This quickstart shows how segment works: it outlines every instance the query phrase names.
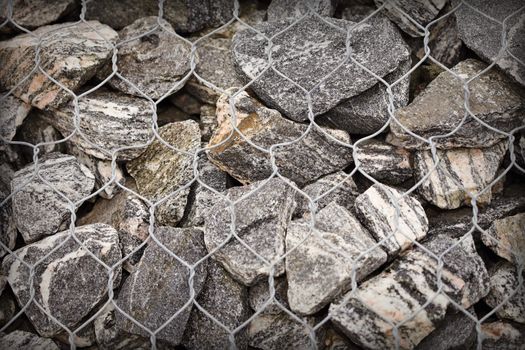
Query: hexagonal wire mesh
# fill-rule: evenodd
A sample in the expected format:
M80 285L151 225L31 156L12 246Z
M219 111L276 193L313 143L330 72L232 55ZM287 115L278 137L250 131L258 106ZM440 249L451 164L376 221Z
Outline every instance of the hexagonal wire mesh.
M32 40L35 49L34 66L26 76L1 96L2 104L36 74L40 74L67 93L73 107L74 123L72 132L59 140L34 144L2 137L3 144L32 148L34 171L28 180L15 188L1 202L2 209L10 206L13 198L26 186L37 178L67 204L70 217L69 229L61 242L31 264L24 260L24 255L15 253L12 246L0 240L1 247L21 265L29 269L27 285L29 294L26 302L20 302L20 309L0 330L5 331L33 305L67 333L72 350L76 347L75 335L87 328L109 305L149 336L152 350L157 348L158 335L186 309L197 309L227 333L231 348L237 348L236 336L247 329L266 309L275 305L290 318L307 329L311 348L319 348L319 335L338 311L343 310L350 299L358 300L366 308L371 302L362 298L359 287L362 282L357 278L358 261L365 258L399 235L434 263L434 285L431 292L407 315L400 311L401 319L379 307L371 311L382 325L363 323L363 327L382 326L388 340L383 347L412 348L423 338L414 340L409 332L416 332L421 315L429 313L435 302L449 305L462 312L475 323L477 349L481 349L486 336L481 325L495 315L523 286L523 258L518 247L509 247L516 260L518 285L515 290L489 311L479 318L448 292L444 276L447 255L466 242L477 232L488 233L478 222L478 199L501 181L513 168L523 173L524 169L517 163L514 148L515 137L525 126L521 125L509 131L504 131L490 125L471 110L469 85L493 69L505 55L524 65L508 48L506 25L518 16L523 16L525 6L517 9L501 20L492 17L490 13L484 13L465 0L452 5L449 10L424 26L408 15L396 2L384 3L359 22L343 28L319 14L311 3L307 3L308 11L295 18L274 34L269 35L239 16L240 4L235 0L230 21L194 40L180 35L163 22L165 1L159 0L156 26L141 34L117 43L107 39L85 16L90 2L83 0L81 6L80 16L77 22L70 23L70 28L82 23L100 38L112 52L111 73L94 86L82 92L67 86L41 65L41 54L48 33L38 35L16 23L13 14L13 1L8 2L6 19L0 27L13 26ZM318 203L344 185L345 181L359 174L373 184L384 185L363 169L358 153L360 146L377 137L394 124L429 149L434 164L427 173L398 195L390 191L385 191L394 208L394 226L387 235L356 255L349 254L336 243L325 238L318 228ZM509 158L508 164L482 191L470 192L459 179L448 178L471 199L472 221L456 241L437 253L401 229L402 200L414 194L444 162L436 141L454 136L470 119L506 139ZM268 282L269 295L260 308L233 328L225 324L199 303L195 280L198 269L231 241L235 240L264 264ZM122 265L145 247L154 244L187 269L188 299L180 309L170 311L171 316L158 323L155 330L142 324L116 302L114 288L115 279L120 279ZM283 264L290 255L313 236L325 249L334 251L351 264L351 277L344 289L345 295L313 324L277 298L275 281L279 264ZM314 96L328 79L340 73L343 66L349 62L370 75L386 89L388 119L380 129L361 138L353 144L342 141L320 126L315 118ZM35 279L36 269L72 240L107 272L107 298L78 323L72 326L52 314L47 306L36 297ZM235 207L247 198L257 196L273 177L280 179L307 200L311 215L304 216L309 231L294 248L289 248L276 259L269 259L242 238L236 227L238 211ZM227 203L225 207L230 217L229 232L220 243L193 262L186 261L168 248L166 242L159 239L156 212L164 203L197 184L210 191ZM108 264L86 246L86 240L77 237L77 210L81 205L94 200L112 185L144 201L149 209L148 237L115 263ZM426 138L412 131L397 119L395 98L393 89L418 69L425 62L431 62L450 74L462 84L464 113L450 132ZM216 144L186 150L177 148L161 137L159 131L158 106L187 82L190 77L219 94L226 95L231 118L228 135ZM272 144L268 149L257 144L239 126L240 116L236 106L237 99L265 74L271 71L303 94L308 124L298 137ZM134 90L136 95L148 102L151 109L151 134L145 143L106 150L88 137L81 128L81 102L94 92L106 85L112 79L119 79ZM422 33L424 54L403 76L392 82L375 73L354 57L351 40L360 27L384 11L387 5L393 8ZM501 48L497 56L487 67L470 77L462 76L434 58L429 43L432 28L461 9L468 9L499 25L501 29ZM279 70L274 62L274 41L311 17L345 36L345 54L329 73L306 88ZM154 99L119 71L118 52L126 43L146 37L158 29L190 46L189 69L159 98ZM264 66L251 81L234 91L216 85L197 72L199 45L215 35L240 24L243 29L255 32L267 55ZM342 181L314 197L280 172L276 155L277 149L298 144L315 131L336 144L347 148L352 154L355 165ZM40 172L41 150L47 146L63 143L79 136L86 144L104 154L111 160L111 177L94 192L77 200L71 200ZM156 141L168 149L191 158L192 179L184 184L153 200L139 191L125 186L118 178L119 153L132 149L145 149ZM225 146L235 137L269 158L272 174L235 200L202 180L199 159L202 154ZM57 29L62 31L68 28L63 26Z

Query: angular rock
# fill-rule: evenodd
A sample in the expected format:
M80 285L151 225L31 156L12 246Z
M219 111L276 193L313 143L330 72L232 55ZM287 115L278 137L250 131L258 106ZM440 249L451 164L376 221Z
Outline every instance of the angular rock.
M11 141L15 135L18 127L21 125L31 110L31 106L23 101L11 95L10 95L1 100L0 107L0 140L0 149L2 148L5 141Z
M412 161L412 157L410 152L402 148L393 146L387 143L373 139L355 146L356 154L356 158L360 163L359 169L380 182L394 185L402 183L408 180L413 176Z
M41 336L50 337L64 330L46 314L51 314L68 328L72 329L99 304L103 301L108 291L108 271L93 258L92 254L109 266L116 264L121 258L117 231L107 224L94 224L75 228L74 234L86 248L82 248L71 236L70 230L64 231L19 249L15 253L18 258L31 265L50 254L36 266L33 281L35 292L34 299L48 312L44 314L33 302L25 309L25 313ZM20 306L25 306L30 300L30 272L28 268L12 255L3 260L3 269L8 272L7 279L15 295ZM119 286L121 270L118 265L114 271L113 287Z
M267 11L268 21L275 21L284 20L288 18L292 18L295 20L312 11L322 16L331 17L334 15L337 3L336 0L318 0L312 1L290 0L272 0Z
M235 205L230 207L226 201L222 200L209 210L205 219L204 240L209 253L217 249L212 256L216 260L237 280L246 285L252 285L269 274L271 267L251 252L235 236L230 238L232 221L230 210L235 212L235 233L246 244L270 263L274 265L275 270L274 275L278 276L284 273L284 262L281 258L285 251L285 233L293 211L295 192L290 186L280 179L273 178L263 185L264 181L245 186L230 188L225 195L231 201L238 201ZM249 195L243 199L239 198Z
M66 225L70 218L71 214L68 203L64 198L39 178L42 177L64 196L74 203L80 201L91 193L95 183L95 179L92 173L84 166L77 161L75 157L58 153L51 153L40 158L38 164L38 173L40 177L33 177L36 171L35 164L31 164L15 173L14 178L11 182L12 202L13 214L16 226L26 243L31 243L47 235L52 235Z
M521 323L525 323L525 288L523 285L519 286L518 276L519 270L510 263L504 262L495 266L489 271L490 277L490 292L484 299L487 304L492 308L497 308L496 313L500 318L510 320Z
M419 193L429 202L443 209L454 209L464 205L472 205L469 193L478 194L490 184L495 178L499 167L507 150L506 142L501 142L491 147L478 149L470 148L463 148L447 150L438 150L437 155L440 160L438 167L432 171L435 164L432 156L431 151L424 151L416 152L414 161L415 177L418 182L430 173L418 188ZM489 204L492 199L492 191L489 189L477 198L477 204L481 206Z
M0 338L0 348L5 349L32 350L36 349L41 350L58 350L60 349L53 340L46 338L39 337L39 336L32 333L20 330L16 330L6 335L2 335Z
M331 203L315 215L316 223L316 232L311 230L311 222L307 219L292 222L288 227L286 238L286 249L289 253L286 257L286 271L288 283L288 301L292 311L301 315L310 315L316 313L341 293L350 289L354 270L356 282L361 280L387 261L387 254L379 247L365 254L361 254L376 244L370 234L349 211L335 203Z
M190 315L192 304L185 306L190 299L190 282L197 298L202 289L206 278L207 270L206 262L201 263L195 267L195 274L189 282L189 269L151 239L141 260L136 269L124 283L119 294L118 305L125 312L151 331L155 331L174 315L178 314L168 325L156 334L158 340L165 341L173 345L177 345L181 342L185 327ZM155 229L155 237L170 251L188 264L192 265L205 256L206 252L202 245L200 236L203 232L193 229L182 229L165 226ZM118 327L130 333L149 338L149 334L119 312L115 315Z
M325 18L322 20L310 15L280 35L274 38L272 51L273 67L306 90L310 90L323 81L311 94L313 115L318 115L328 111L340 103L367 90L377 83L377 79L350 61L346 62L334 72L331 72L341 64L346 56L346 31L356 23L343 20ZM270 69L263 73L268 64L267 40L252 30L245 30L236 34L233 41L233 53L234 63L244 83L256 79L250 87L269 107L277 109L288 117L296 121L304 121L308 119L308 106L305 93L296 86ZM409 51L400 34L386 18L373 18L354 29L349 39L353 57L360 63L382 78L395 71L401 64L409 59ZM256 25L256 29L268 37L272 37L293 23L292 20L274 22L266 22ZM342 30L338 30L323 21L328 22Z
M95 75L97 70L111 57L112 53L111 45L115 44L119 35L109 27L96 21L83 22L58 24L41 27L35 30L31 34L23 34L6 41L0 42L0 64L3 68L0 72L0 85L5 89L10 89L21 83L13 92L15 96L40 109L47 107L56 107L63 104L73 97L38 70L27 79L21 82L34 69L36 50L39 45L40 67L61 84L74 92ZM38 42L38 37L43 37L42 43Z
M416 97L412 103L396 111L396 118L405 127L414 133L426 139L432 136L445 135L455 130L465 115L463 83L446 70L430 83L423 92ZM494 128L508 132L523 124L524 96L501 71L495 69L491 69L469 83L470 98L469 102L470 110L476 117ZM472 147L474 148L491 146L508 137L483 126L469 115L463 125L450 136L433 139L438 148ZM430 147L426 144L405 132L397 123L393 122L390 126L391 131L386 141L408 148ZM468 59L456 65L451 71L466 81L480 72L487 67L485 63L472 59Z
M12 200L11 200L4 203L0 208L0 242L5 246L0 245L0 258L8 253L4 246L11 250L14 249L16 242L16 238L18 234L13 214L12 205L11 206ZM9 193L5 192L0 188L0 203L4 201L8 197Z
M525 213L520 213L515 215L496 220L492 224L489 229L481 233L481 238L484 244L501 257L515 264L525 261L525 237L524 233L525 223Z
M140 92L127 82L116 76L109 81L110 86L125 93L141 97L145 95L155 100L177 91L182 88L188 77L187 74L190 69L190 53L191 45L173 34L174 30L168 22L161 19L159 28L158 17L151 16L138 19L119 32L119 40L124 43L119 46L117 58L118 72L127 80L137 87ZM110 62L96 74L102 80L108 77L112 72L112 66Z
M208 277L200 295L197 299L198 304L231 331L235 329L245 322L252 314L247 299L248 295L247 288L233 279L218 263L210 261L208 265ZM229 333L197 308L193 308L185 332L182 342L186 349L226 349L230 346L229 337ZM248 345L247 329L245 328L235 334L235 344L238 349L247 349Z
M341 130L314 127L299 141L289 145L274 148L275 162L280 174L295 182L300 186L313 181L322 176L343 169L351 163L351 150L328 137L334 138L349 145L351 141L347 133ZM210 160L220 168L244 184L268 178L273 172L270 160L270 154L257 149L251 145L232 128L232 117L228 97L224 94L217 103L217 119L219 126L215 131L208 145L209 149L207 153ZM281 116L278 111L267 108L244 92L235 97L234 105L237 129L252 143L267 150L275 144L290 142L301 138L307 130L308 126L293 122Z
M494 322L481 324L481 330L484 338L483 343L483 349L492 350L521 350L525 341L525 326L502 321L498 321Z
M144 151L144 147L153 136L152 127L153 108L147 100L129 96L103 89L99 89L79 100L79 122L78 130L69 140L85 153L99 159L111 160L113 152L120 150L116 154L118 160L130 160L135 158ZM73 102L59 109L54 109L49 112L43 113L42 117L67 137L75 131L75 119Z
M366 191L357 197L355 201L355 209L357 216L364 225L368 228L375 239L379 242L386 239L381 245L391 258L410 247L414 241L418 241L426 236L428 229L428 220L424 210L420 203L414 198L410 196L401 197L403 193L393 188L383 185L375 184ZM399 214L398 225L396 225L396 220L398 216L396 212L396 201L399 207Z
M142 155L126 164L127 169L131 176L135 179L139 193L150 200L157 202L169 196L171 196L156 209L156 216L159 223L174 226L182 219L190 188L181 189L190 183L193 177L193 156L181 152L193 153L200 147L200 133L198 124L192 120L172 123L159 128L158 132L162 140L178 151L171 149L156 139L149 145ZM174 191L178 191L175 195L171 195Z
M12 16L12 20L18 25L27 29L34 29L55 22L72 11L76 5L75 0L34 0L30 1L20 0L13 1ZM7 19L8 1L3 1L0 5L0 23L3 23ZM0 32L5 31L7 27L2 27ZM14 30L18 30L12 25L9 26Z
M65 153L66 149L64 142L56 142L65 139L56 128L42 118L42 113L34 111L30 113L18 130L17 139L35 145L43 143L50 143L48 144L39 146L39 157L45 154L48 154L54 152L58 152ZM26 158L27 159L32 160L34 152L33 148L25 147L21 150Z
M289 309L289 305L287 299L287 292L288 286L286 276L281 277L272 277L274 281L274 295L271 297L268 280L263 280L249 288L249 303L252 310L257 311L263 310L264 314L279 314L284 310L276 303L279 303L283 308Z

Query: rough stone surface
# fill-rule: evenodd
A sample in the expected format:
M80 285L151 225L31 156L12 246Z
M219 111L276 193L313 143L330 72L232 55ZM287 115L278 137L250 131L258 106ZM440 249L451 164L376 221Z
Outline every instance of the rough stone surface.
M484 337L483 344L483 349L492 350L522 350L525 339L525 326L521 325L513 324L503 321L498 321L490 323L484 323L480 326Z
M212 261L208 265L208 277L200 295L196 301L209 313L231 331L235 329L248 319L252 313L248 304L248 295L247 288L233 279L218 263ZM229 333L198 309L194 307L188 322L183 340L183 344L186 349L227 349L230 345L228 337ZM247 349L248 343L247 329L243 328L241 331L235 334L235 344L238 349Z
M117 77L110 79L109 85L125 93L141 97L145 95L155 100L159 99L166 94L175 92L182 88L190 68L190 52L191 46L180 38L174 35L172 26L164 20L160 21L162 27L157 26L158 17L144 17L137 20L119 32L119 41L125 43L118 47L117 64L119 74L138 88L140 92L127 82ZM112 66L109 62L104 68L97 73L97 77L103 80L112 73Z
M390 258L407 249L412 245L414 241L418 241L426 236L428 229L428 220L424 210L420 203L414 198L410 196L401 197L403 193L393 188L383 185L375 184L366 191L357 197L355 201L355 210L358 217L363 224L369 229L371 233L378 242L388 237L381 245L388 254ZM399 207L399 215L398 226L396 231L396 200Z
M202 141L208 142L211 138L218 125L217 121L216 110L215 104L213 105L205 105L201 106L199 123L202 137Z
M58 350L60 349L53 340L46 338L39 337L39 336L29 332L17 330L5 335L0 336L0 348L5 349L33 350L37 349L40 350Z
M159 134L162 139L178 151L169 148L157 139L149 146L143 154L126 165L128 171L135 180L140 194L152 201L159 201L176 191L176 194L171 196L156 209L156 216L160 223L174 226L182 219L190 187L179 190L193 179L193 156L179 152L195 152L200 145L200 133L198 124L193 120L187 121L171 123L159 128Z
M251 252L236 238L230 237L232 220L230 210L235 212L235 234L256 252L274 265L276 277L284 272L284 262L281 258L285 251L285 233L293 211L294 205L295 190L283 181L275 178L266 183L260 182L249 185L229 189L225 194L230 201L238 201L235 206L230 207L226 201L222 200L210 209L205 219L204 240L209 253L217 249L211 257L220 262L225 269L231 273L234 278L246 285L252 285L269 274L271 267ZM248 197L241 199L240 198L250 193Z
M91 172L77 161L75 157L58 153L51 153L39 159L39 177L32 178L35 171L35 165L31 164L15 173L11 185L13 214L16 226L27 244L33 242L44 236L54 234L68 222L71 214L69 210L67 201L39 178L41 177L51 184L63 195L74 203L81 200L90 194L95 184L95 178Z
M520 213L515 215L500 219L494 221L488 230L482 232L481 237L483 243L497 254L510 262L516 263L520 260L525 262L525 237L524 233L525 223L525 213Z
M37 37L43 38L40 48L40 67L54 79L67 88L75 91L95 75L97 70L110 58L112 53L111 44L115 44L118 37L117 33L109 27L96 21L58 24L41 27L35 30L31 34L23 34L8 40L0 42L0 64L3 68L0 72L0 86L5 89L11 89L23 79L34 69L36 50L39 43ZM40 109L47 107L57 107L73 97L38 70L14 90L14 95Z
M70 237L70 230L61 232L37 242L21 248L15 252L18 258L29 264L34 264L48 254L51 254L36 266L34 278L35 299L44 309L69 328L73 329L92 310L103 301L107 293L108 281L108 271L93 258L90 253L111 267L122 258L118 243L118 232L110 226L103 224L95 224L75 228L75 235L89 251L83 248ZM3 269L8 272L7 279L20 305L24 306L30 300L29 269L13 256L8 256L3 263ZM41 336L50 337L62 331L62 327L55 323L32 302L24 312ZM120 267L116 267L114 271L114 286L118 286L121 271ZM62 243L60 247L51 253L51 251Z
M18 234L15 221L13 215L12 205L11 204L12 200L6 202L0 208L0 242L10 249L14 249L16 242L16 238ZM3 202L7 197L10 194L0 189L0 202ZM3 246L0 246L0 258L4 256L7 252Z
M525 286L519 287L518 276L518 269L510 263L504 262L495 266L489 270L490 278L490 292L484 299L487 304L492 308L497 308L496 313L500 318L510 320L521 323L525 323Z
M343 62L346 56L346 33L355 23L343 20L325 18L324 20L340 28L340 31L312 15L311 15L273 39L272 57L273 67L306 90L310 90L323 81L312 93L312 110L314 115L325 113L340 103L367 90L378 82L374 77L350 61L345 63L333 73L334 68ZM259 76L268 64L267 40L250 29L236 33L233 43L233 57L236 68L245 83L259 77L250 87L269 107L277 109L289 118L298 121L308 120L308 106L305 93L299 88L271 69ZM395 27L386 18L373 18L353 30L350 40L350 45L353 57L360 63L379 76L383 77L395 71L401 64L409 59L409 50ZM291 20L286 21L264 22L254 27L269 38L292 24Z
M285 276L279 277L272 277L274 281L274 294L272 298L270 294L269 284L267 279L261 281L249 288L249 303L252 310L257 311L263 310L265 314L279 314L284 310L280 307L283 307L289 310L289 305L287 299L287 280Z
M286 249L289 253L286 258L286 271L288 283L288 300L291 310L302 315L310 315L316 313L333 300L339 294L348 290L353 278L352 274L355 268L355 278L358 282L387 261L387 255L379 246L370 252L363 254L367 249L373 247L376 243L369 233L349 211L335 203L331 203L315 215L316 223L316 232L311 230L311 222L307 220L293 221L288 227L286 238Z
M75 6L75 0L34 0L30 1L20 0L14 0L13 5L12 20L18 25L27 29L33 29L56 22L59 19L73 10ZM0 23L3 23L7 19L8 1L3 1L0 5ZM0 29L0 32L9 30L10 29L18 30L11 24L8 29L4 27Z
M464 205L471 205L471 195L478 194L490 184L495 178L499 167L508 147L504 141L491 147L482 149L464 148L445 150L438 150L437 155L440 160L438 167L432 171L435 164L430 151L424 151L416 152L414 162L415 176L418 181L431 172L430 176L423 181L418 190L421 195L432 204L445 209L454 209ZM492 189L488 189L476 199L479 206L487 205L492 199Z
M207 153L210 160L220 168L244 184L268 178L273 172L270 160L270 154L256 149L240 136L239 132L252 143L267 150L275 144L294 141L300 138L307 130L307 126L293 122L281 116L277 110L267 108L244 92L237 96L234 102L237 132L232 129L232 117L228 97L224 94L217 103L217 119L219 126L215 131L208 145L211 149ZM351 140L347 133L341 130L324 128L318 129L313 127L304 138L293 144L274 148L275 162L280 174L301 185L311 182L324 175L343 169L351 163L351 149L343 146L330 139L324 133L346 144L350 144Z
M268 21L277 21L292 18L295 20L312 11L322 16L329 17L333 17L337 5L336 0L316 0L312 1L294 0L272 0L267 11Z
M31 110L31 106L23 101L12 95L10 95L1 101L0 106L0 138L5 140L0 140L0 150L2 149L4 141L11 141L15 135L17 129L23 122Z
M176 345L181 342L185 327L190 315L192 305L184 306L190 300L189 269L174 258L158 244L151 240L148 245L141 260L136 269L124 283L119 294L118 306L151 331L155 331L174 315L178 312L178 314L167 326L157 333L157 339ZM168 250L190 265L194 264L206 254L201 242L201 231L193 229L182 229L165 226L155 229L155 236ZM192 284L196 298L202 290L207 274L206 261L196 266ZM149 337L147 332L133 323L119 312L115 315L118 327L134 334ZM157 287L152 289L152 285Z
M423 92L416 97L408 106L397 110L396 117L400 123L414 133L426 139L432 136L445 135L455 130L465 115L463 83L446 70L430 83ZM469 83L470 98L469 102L470 110L477 118L497 129L508 132L523 124L524 99L522 94L502 72L496 69L491 69ZM495 144L506 137L483 126L469 115L463 125L451 136L434 139L434 143L440 148L474 147L487 147ZM391 133L386 141L409 148L428 147L428 144L424 143L405 132L395 121L391 126ZM466 81L474 76L487 67L485 63L472 59L468 59L457 64L451 71Z

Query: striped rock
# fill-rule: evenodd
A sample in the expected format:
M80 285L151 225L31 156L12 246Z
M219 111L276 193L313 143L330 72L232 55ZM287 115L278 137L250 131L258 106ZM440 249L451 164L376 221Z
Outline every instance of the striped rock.
M525 285L519 286L518 275L519 271L523 272L523 268L520 270L510 263L502 262L489 270L490 280L490 293L485 297L484 301L492 308L497 308L496 313L500 318L510 320L521 323L525 323Z
M424 210L420 203L415 198L408 196L401 198L403 193L393 188L387 186L375 184L366 191L357 197L355 203L355 209L357 216L364 225L369 229L371 233L378 242L386 239L381 245L391 258L410 247L414 241L418 241L426 236L428 229L428 220ZM396 219L397 217L395 204L397 200L399 211L398 229L396 231Z
M39 177L33 177L36 170L35 164L31 164L15 173L11 185L13 216L18 229L26 243L34 242L45 236L54 234L67 224L71 215L67 201L52 188L39 178L42 177L64 196L74 203L81 200L89 195L94 187L95 179L92 173L73 156L57 153L51 153L40 158L38 163Z
M288 301L292 311L301 315L310 315L319 311L341 293L349 289L353 278L352 274L355 268L355 281L360 281L388 260L387 255L379 246L370 252L363 254L366 250L372 248L376 243L369 233L349 211L335 203L331 203L315 215L316 225L316 231L311 230L311 222L307 219L293 221L288 227L286 238L286 249L289 253L286 258L286 272L288 283Z
M1 100L0 107L0 148L1 150L5 141L11 141L15 135L18 127L22 124L24 120L28 115L31 109L30 105L12 95L10 95ZM3 96L3 92L0 96Z
M293 18L296 19L306 14L310 11L313 11L321 16L332 17L335 12L337 4L337 0L318 0L312 1L290 0L272 0L267 11L268 21L277 21L289 18Z
M33 333L28 332L19 330L17 330L5 335L0 336L0 348L3 349L31 350L58 350L60 349L52 339L44 338L38 336Z
M525 223L525 213L520 213L515 215L500 219L494 221L488 230L482 231L481 238L483 243L501 257L513 263L525 262L525 237L524 233Z
M42 306L46 313L42 312L34 303L30 303L25 313L35 328L41 336L50 337L55 335L62 331L61 327L52 320L47 314L51 314L68 328L73 329L97 306L103 301L108 291L108 271L91 256L92 254L109 266L116 264L121 258L117 231L107 224L94 224L77 227L74 232L79 241L89 250L83 248L70 237L70 230L64 231L19 249L15 253L17 258L11 255L5 258L3 262L3 270L7 272L7 279L17 299L19 305L23 306L30 301L30 271L19 259L30 265L34 264L48 254L36 267L33 282L35 293L34 299ZM117 287L120 281L121 267L117 266L114 271L113 287Z
M504 141L491 147L478 149L472 148L463 148L437 151L437 155L440 160L438 167L433 172L434 162L430 151L421 151L415 153L414 167L416 180L420 180L430 172L430 176L424 180L417 190L429 202L443 209L454 209L464 205L471 205L471 195L477 194L488 186L495 178L499 167L507 150L507 145ZM489 204L492 199L492 192L490 188L477 198L477 204L483 206Z
M525 326L518 324L505 321L498 321L494 322L481 324L481 331L484 338L482 345L484 350L522 350L525 342Z
M419 247L407 252L380 274L365 282L359 286L355 295L348 295L348 302L339 302L331 304L329 312L332 322L338 327L355 343L365 348L378 349L394 349L396 344L393 334L393 327L389 324L407 321L399 329L400 349L412 349L434 330L445 317L450 300L442 294L436 294L438 287L437 282L438 262ZM443 256L444 264L441 277L444 292L463 307L468 308L489 292L488 275L483 262L476 252L473 239L469 236ZM438 236L424 245L427 249L438 256L458 242L458 241L445 236ZM429 299L433 299L423 310L414 315ZM413 315L412 319L406 320Z
M48 107L58 107L73 97L38 70L27 79L21 82L34 68L36 51L39 46L40 67L44 70L55 80L72 91L76 91L96 74L96 72L112 55L112 46L118 40L118 34L109 27L96 21L56 24L38 28L30 34L23 34L8 40L0 42L0 64L3 68L0 72L0 85L5 89L10 89L21 83L14 91L14 95L40 109ZM43 37L42 43L38 42L38 37Z

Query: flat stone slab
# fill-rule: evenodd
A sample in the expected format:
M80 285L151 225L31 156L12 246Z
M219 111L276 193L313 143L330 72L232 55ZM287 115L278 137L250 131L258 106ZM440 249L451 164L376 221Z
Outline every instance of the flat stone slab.
M489 270L490 280L490 291L484 300L491 308L497 308L496 315L503 319L511 320L520 323L525 323L525 288L523 285L519 286L518 275L518 269L513 265L507 262L502 262Z
M517 264L521 261L525 261L525 237L524 233L525 223L525 213L520 213L515 215L499 219L494 221L488 230L483 231L481 234L481 239L483 243L498 255L510 262Z

